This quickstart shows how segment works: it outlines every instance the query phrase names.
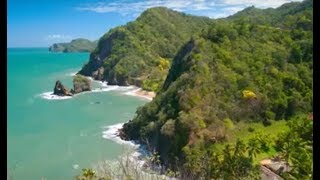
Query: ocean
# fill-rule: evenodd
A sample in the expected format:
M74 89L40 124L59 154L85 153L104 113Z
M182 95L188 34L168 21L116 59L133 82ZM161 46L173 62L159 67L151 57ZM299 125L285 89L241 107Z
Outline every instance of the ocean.
M110 137L115 130L110 128L119 127L119 123L123 123L133 118L136 108L145 104L149 100L128 95L135 87L106 86L106 84L92 81L94 92L81 93L71 98L60 98L51 95L56 81L60 80L67 88L72 88L72 76L89 60L89 53L50 53L47 48L7 48L7 55L7 131L7 170L13 180L38 180L42 179L51 180L75 179L75 175L81 174L81 169L91 167L104 160L116 160L124 151L127 145L118 143Z

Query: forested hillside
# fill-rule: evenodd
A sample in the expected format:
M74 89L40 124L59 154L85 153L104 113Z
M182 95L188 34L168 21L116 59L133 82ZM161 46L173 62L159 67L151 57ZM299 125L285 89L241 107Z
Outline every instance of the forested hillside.
M91 53L89 62L83 67L79 73L87 76L91 76L98 80L103 80L108 81L108 84L126 85L133 84L140 86L147 90L157 91L161 86L168 72L172 59L183 44L188 41L191 36L196 34L202 29L206 27L211 21L209 18L192 16L181 13L162 7L148 9L142 13L136 20L125 25L112 29L101 38L98 43L98 47Z
M260 122L267 126L274 120L289 120L297 115L312 112L313 104L313 32L312 1L307 0L301 3L294 3L286 4L276 9L259 10L251 7L228 18L216 20L197 35L191 36L189 41L183 45L175 56L164 84L153 101L138 109L133 120L125 124L123 130L123 138L130 140L139 140L159 152L163 164L170 168L185 167L196 177L203 174L201 155L207 153L211 145L227 142L231 126L240 122Z
M313 151L312 147L313 107L313 0L306 0L302 2L287 3L275 9L260 9L249 7L229 17L214 20L208 18L191 16L164 8L152 8L145 11L137 20L111 30L99 40L98 46L90 56L90 60L79 73L101 80L106 80L110 84L126 85L133 84L140 86L144 89L158 92L156 97L150 102L138 109L134 118L124 125L120 133L121 138L128 140L136 140L146 145L155 155L150 159L166 168L167 175L185 179L260 179L259 160L274 157L289 163L291 171L277 173L287 179L312 179ZM124 174L130 179L132 175Z

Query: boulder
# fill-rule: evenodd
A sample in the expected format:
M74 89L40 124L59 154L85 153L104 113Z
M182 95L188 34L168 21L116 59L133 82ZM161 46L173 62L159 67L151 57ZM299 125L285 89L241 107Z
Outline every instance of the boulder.
M279 175L283 173L284 172L289 172L291 169L288 162L282 161L278 158L273 158L275 159L267 159L260 161L261 168L262 172L262 180L282 180L282 179Z
M54 89L53 94L60 96L72 96L73 94L65 87L64 86L59 80L57 81L56 81Z
M91 91L91 81L89 79L84 76L80 75L76 75L73 80L73 84L74 88L72 91L74 94L79 93L85 91Z

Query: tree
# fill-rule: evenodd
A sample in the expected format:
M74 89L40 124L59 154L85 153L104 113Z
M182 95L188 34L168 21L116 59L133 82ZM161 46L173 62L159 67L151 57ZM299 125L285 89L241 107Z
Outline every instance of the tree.
M313 121L305 115L301 116L298 116L289 121L288 124L290 130L281 134L276 142L276 147L282 156L286 161L290 163L292 170L283 176L289 177L293 177L299 179L307 179L312 178L313 168L312 169L313 163L313 147L312 149L313 141Z

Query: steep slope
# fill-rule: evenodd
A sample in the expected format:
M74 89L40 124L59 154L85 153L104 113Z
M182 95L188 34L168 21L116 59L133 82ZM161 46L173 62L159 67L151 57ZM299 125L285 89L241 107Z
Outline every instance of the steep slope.
M126 85L133 84L144 87L144 89L156 91L160 88L167 74L172 59L178 50L190 37L206 27L211 22L210 18L193 16L178 12L162 7L148 9L144 12L134 21L122 26L112 29L101 38L98 43L98 47L91 53L89 62L83 67L79 73L87 76L91 76L98 80L104 80L111 84Z
M56 52L62 52L66 53L71 52L92 52L97 45L97 41L94 41L92 42L89 40L81 38L80 38L72 40L70 43L56 43L49 47L49 51Z
M297 28L283 29L275 24L263 24L233 20L221 20L217 21L199 35L194 37L181 48L174 58L167 77L161 89L153 101L138 109L134 118L123 126L122 133L122 138L132 140L139 140L158 152L163 163L174 168L177 162L181 164L191 162L198 155L189 150L197 147L200 142L208 145L225 141L229 133L225 122L252 121L266 122L270 120L288 119L300 113L306 113L312 111L313 103L312 81L313 57L313 51L312 15L312 3L306 6L306 1L298 4L298 10L289 14L290 18L285 18L277 23L284 24L289 24ZM273 11L288 11L283 6ZM202 153L198 149L196 153ZM302 25L300 20L304 19Z

